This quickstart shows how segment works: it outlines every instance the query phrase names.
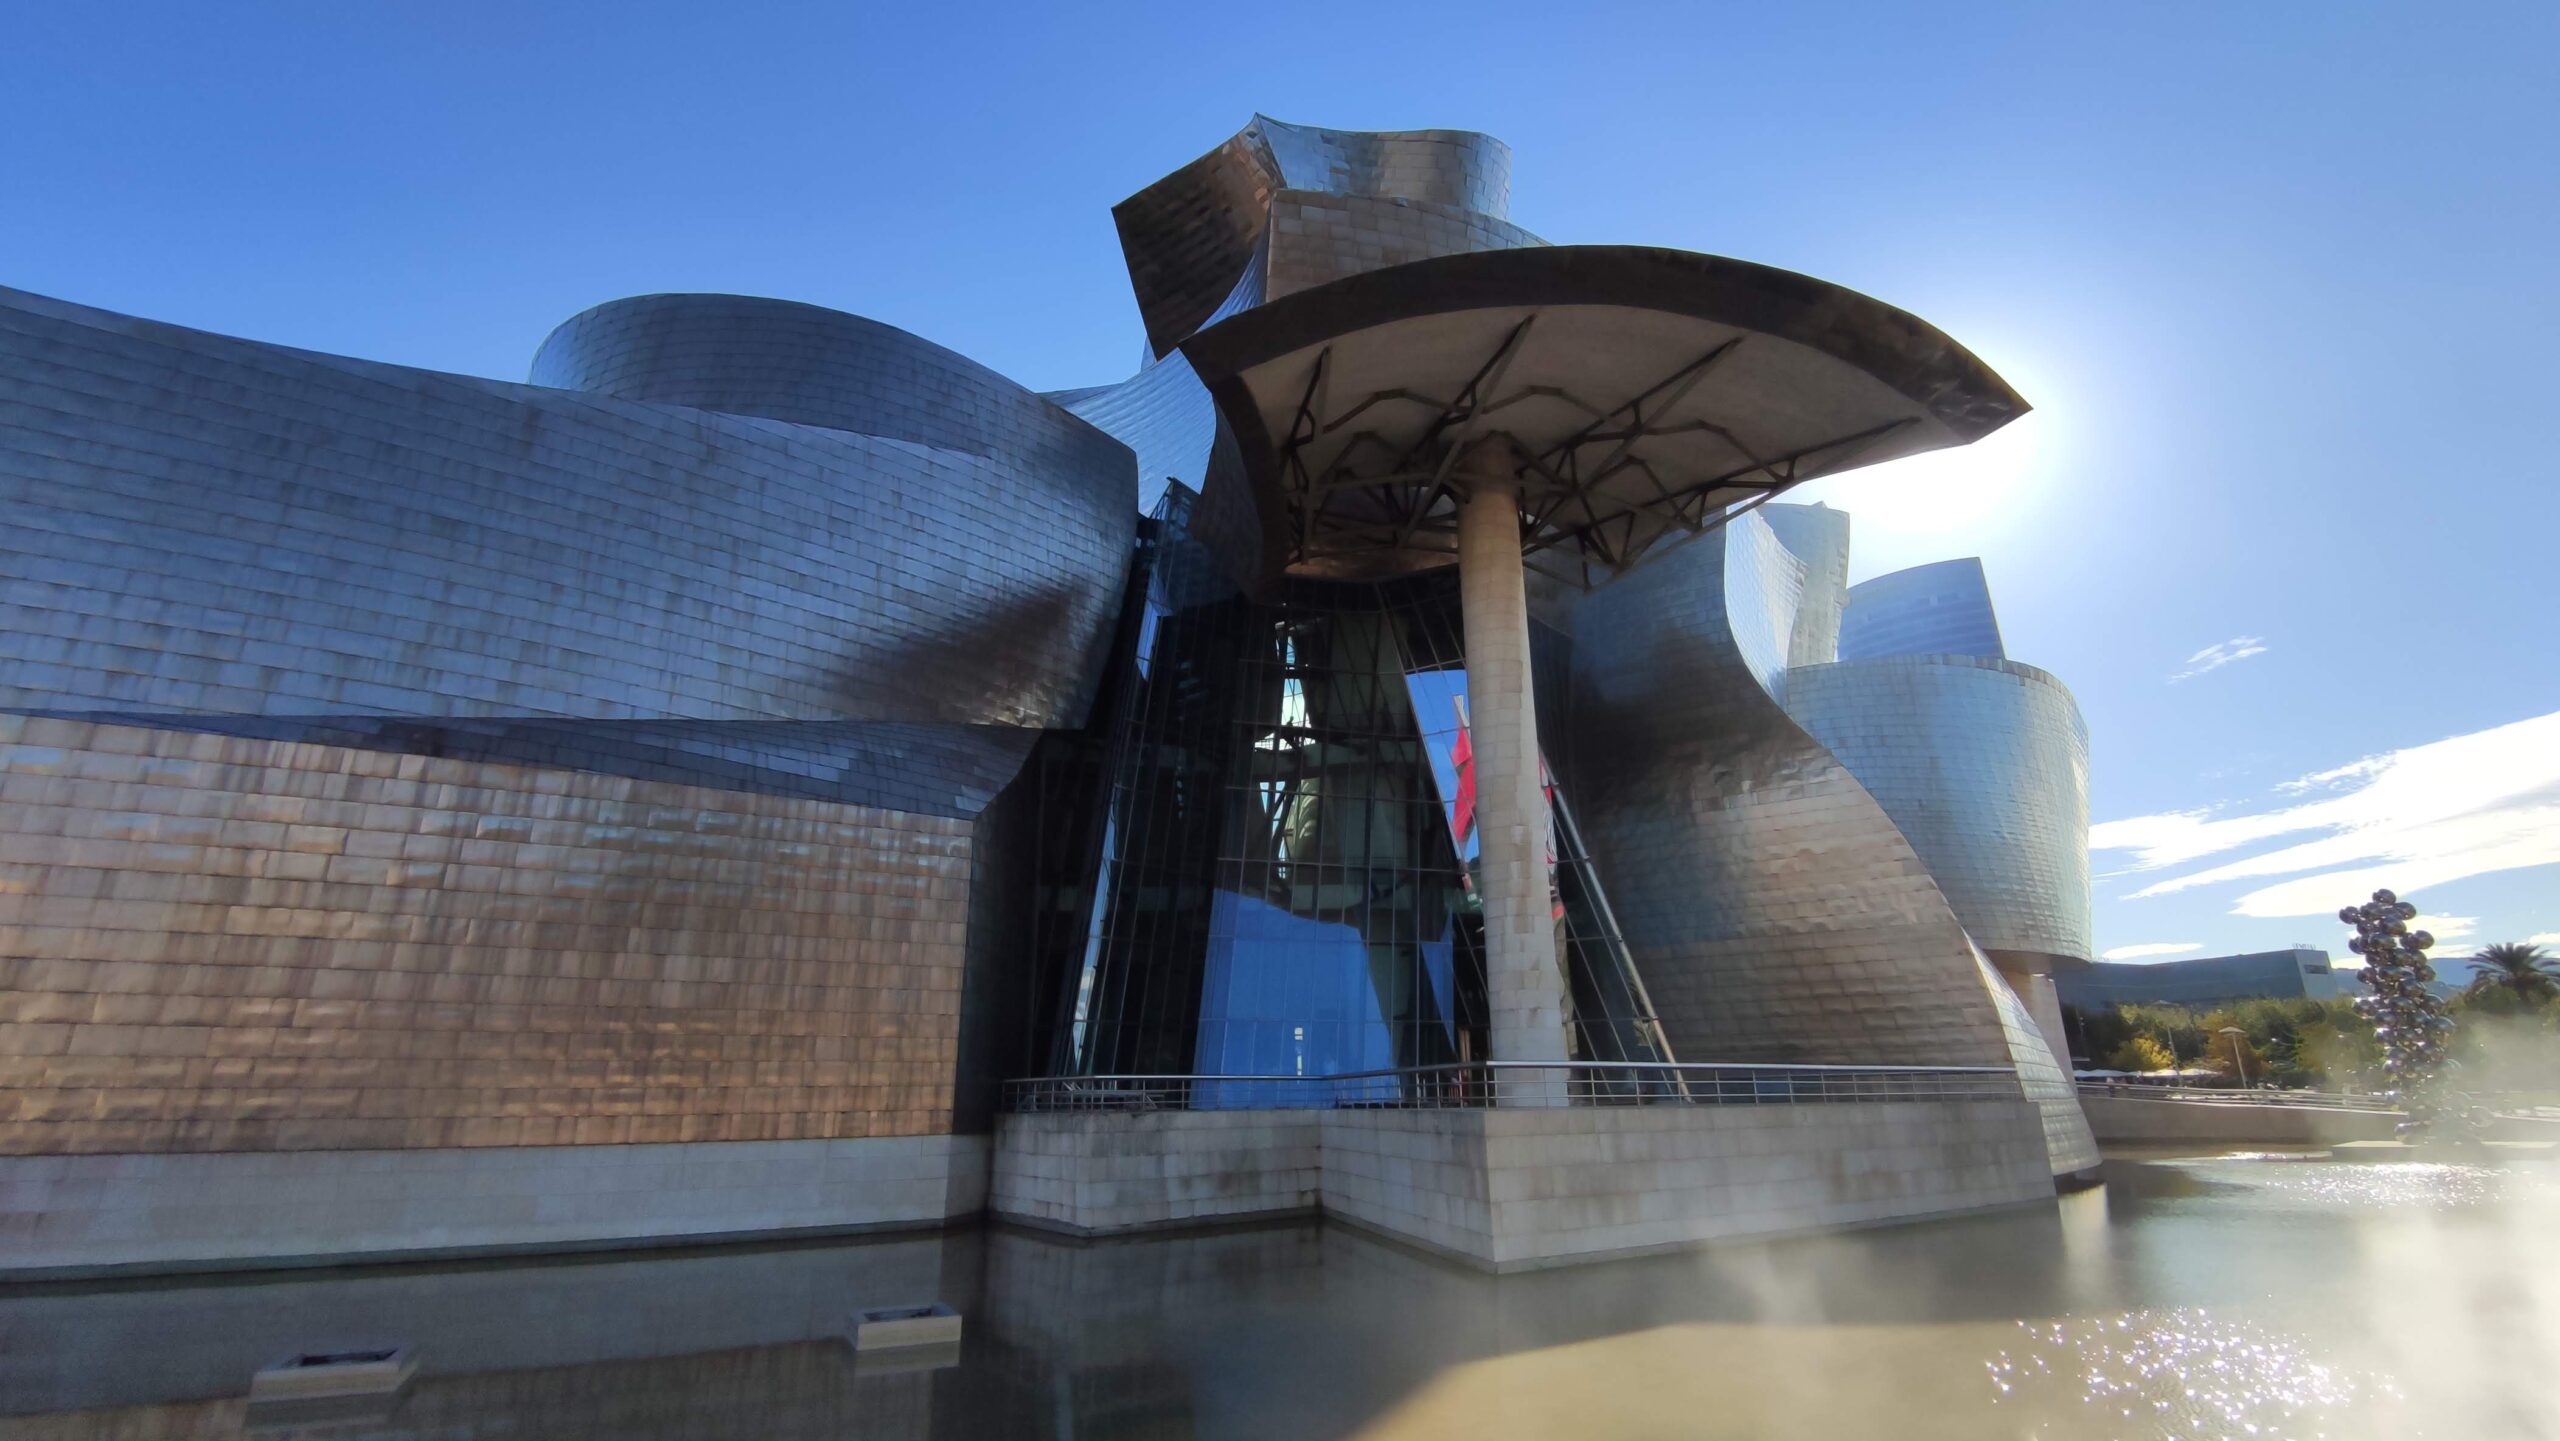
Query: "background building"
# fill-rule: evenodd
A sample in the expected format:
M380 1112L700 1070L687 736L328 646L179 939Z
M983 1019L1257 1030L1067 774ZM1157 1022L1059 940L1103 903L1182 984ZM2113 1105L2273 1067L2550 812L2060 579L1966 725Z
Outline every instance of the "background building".
M2131 1004L2207 1007L2246 999L2335 999L2354 996L2359 991L2355 971L2335 968L2326 952L2307 946L2277 951L2140 963L2100 962L2057 976L2061 1002L2086 1011Z

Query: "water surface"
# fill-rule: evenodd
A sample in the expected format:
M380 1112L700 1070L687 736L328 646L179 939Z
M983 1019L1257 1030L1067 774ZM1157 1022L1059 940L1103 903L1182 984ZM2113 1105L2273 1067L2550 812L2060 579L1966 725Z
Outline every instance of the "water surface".
M2039 1209L1492 1279L1341 1227L1304 1223L1090 1244L999 1228L884 1241L0 1292L0 1436L165 1441L202 1437L562 1438L1031 1437L1141 1438L1864 1437L1942 1438L2560 1437L2560 1170L2532 1161L2493 1167L2241 1156L2111 1162L2107 1184ZM417 1348L423 1373L398 1401L321 1419L252 1412L243 1398L249 1373L293 1352L399 1343ZM962 1309L969 1333L958 1353L883 1365L840 1339L853 1310L939 1298Z

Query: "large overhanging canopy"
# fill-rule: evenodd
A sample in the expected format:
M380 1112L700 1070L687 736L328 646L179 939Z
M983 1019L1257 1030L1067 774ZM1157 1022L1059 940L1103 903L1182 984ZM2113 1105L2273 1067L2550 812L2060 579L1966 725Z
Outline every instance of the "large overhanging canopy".
M1446 256L1360 274L1246 310L1181 343L1239 442L1272 566L1307 575L1380 576L1450 564L1462 477L1453 473L1459 453L1482 438L1507 434L1517 447L1525 555L1541 570L1583 584L1630 566L1665 538L1702 532L1792 486L1825 474L1976 439L2026 412L2027 404L1968 351L1917 318L1842 287L1747 262L1643 247L1561 246Z

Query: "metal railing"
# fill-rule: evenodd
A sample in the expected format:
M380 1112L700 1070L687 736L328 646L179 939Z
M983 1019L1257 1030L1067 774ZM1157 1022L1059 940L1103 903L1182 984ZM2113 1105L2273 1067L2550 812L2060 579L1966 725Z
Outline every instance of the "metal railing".
M1754 1105L1838 1102L2019 1099L2022 1092L2014 1069L1998 1067L1906 1067L1809 1065L1496 1061L1447 1064L1312 1076L1250 1075L1104 1075L1022 1078L1004 1083L1004 1105L1013 1112L1098 1112L1271 1109L1430 1109L1510 1106L1687 1104Z
M2131 1099L2373 1112L2395 1112L2401 1109L2398 1103L2376 1096L2330 1092L2188 1087L2138 1081L2113 1082L2083 1079L2076 1084L2080 1094Z

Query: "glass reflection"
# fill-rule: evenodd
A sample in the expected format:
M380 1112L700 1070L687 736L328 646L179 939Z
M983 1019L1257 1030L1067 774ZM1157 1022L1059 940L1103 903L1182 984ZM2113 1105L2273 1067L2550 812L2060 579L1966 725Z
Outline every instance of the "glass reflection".
M1083 780L1097 812L1085 902L1070 919L1051 905L1037 943L1050 971L1049 1072L1315 1076L1469 1062L1487 1055L1481 905L1470 876L1476 856L1462 635L1454 575L1444 572L1380 584L1293 582L1269 598L1240 597L1186 529L1193 493L1176 485L1147 527L1121 664L1098 712ZM1551 854L1557 941L1575 1010L1578 1055L1601 1060L1669 1059L1566 802L1549 781L1557 822ZM1281 1090L1239 1086L1196 1090L1195 1105L1292 1104ZM1562 637L1543 634L1538 652L1551 673L1565 660ZM1562 702L1541 688L1560 733ZM1382 1077L1376 1099L1391 1098L1396 1082ZM1072 810L1071 786L1050 804Z

